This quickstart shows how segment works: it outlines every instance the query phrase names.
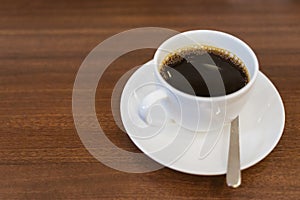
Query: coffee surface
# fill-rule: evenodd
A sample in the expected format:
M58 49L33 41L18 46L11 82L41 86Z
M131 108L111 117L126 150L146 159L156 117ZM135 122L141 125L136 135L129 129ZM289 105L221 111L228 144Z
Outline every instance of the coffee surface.
M229 52L225 50L212 47L203 47L197 48L186 49L169 55L163 62L160 68L160 73L169 84L180 91L193 95L204 97L210 97L226 95L230 94L244 87L249 81L249 77L247 69L240 59Z

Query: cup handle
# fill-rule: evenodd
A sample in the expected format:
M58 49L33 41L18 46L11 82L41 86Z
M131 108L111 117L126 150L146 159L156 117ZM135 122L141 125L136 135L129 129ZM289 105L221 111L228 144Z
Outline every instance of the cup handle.
M162 89L158 89L158 90L152 92L145 97L143 99L139 105L138 108L139 117L147 124L149 124L148 119L147 119L151 106L152 106L156 103L160 101L168 98L168 95L166 90Z

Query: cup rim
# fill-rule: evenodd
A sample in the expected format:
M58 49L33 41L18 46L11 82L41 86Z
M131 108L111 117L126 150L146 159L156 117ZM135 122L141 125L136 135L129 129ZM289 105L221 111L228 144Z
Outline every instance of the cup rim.
M257 77L259 70L259 65L258 60L255 54L248 44L240 39L228 33L222 32L223 31L211 30L190 30L192 31L188 31L177 34L176 35L171 37L162 43L157 50L154 55L155 67L155 72L160 81L162 81L169 91L171 91L187 98L191 99L191 98L203 101L217 101L224 100L224 98L229 99L239 96L247 91L251 88L255 81ZM245 86L238 90L230 94L226 95L211 97L203 97L190 94L184 92L179 90L168 83L161 75L159 71L159 64L157 61L157 59L159 52L160 47L174 38L180 34L184 35L192 33L196 33L194 32L205 33L210 33L208 32L219 34L230 38L241 44L243 46L248 50L248 52L254 61L254 71L253 76L250 76L250 80Z

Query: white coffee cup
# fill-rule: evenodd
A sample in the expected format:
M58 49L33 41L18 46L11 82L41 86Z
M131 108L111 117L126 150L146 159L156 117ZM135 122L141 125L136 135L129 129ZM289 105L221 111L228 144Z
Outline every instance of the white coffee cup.
M234 118L238 116L245 104L246 104L259 71L259 66L257 58L253 51L246 43L235 37L229 34L217 31L209 30L195 30L178 34L163 42L154 55L154 71L158 87L157 89L146 96L141 102L138 109L139 115L143 121L148 122L148 116L152 106L158 103L162 106L167 114L167 117L173 120L182 127L194 131L207 131L221 128L226 123L230 123ZM249 73L250 79L248 83L242 88L228 95L213 97L201 97L185 93L171 86L162 76L159 70L161 64L168 54L182 48L186 48L195 45L204 45L211 46L227 50L238 57L245 65Z

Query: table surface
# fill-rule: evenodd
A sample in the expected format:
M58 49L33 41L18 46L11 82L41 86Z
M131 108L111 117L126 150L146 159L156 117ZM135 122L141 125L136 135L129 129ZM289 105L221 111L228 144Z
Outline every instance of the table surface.
M128 1L37 1L33 0L19 1L3 0L0 7L0 179L0 199L63 199L67 198L84 199L224 199L298 199L300 194L300 80L299 60L300 56L300 1L290 0L259 1L231 0L203 1L197 0L177 2L171 1L148 1L144 0ZM177 172L167 168L152 172L138 174L121 172L110 168L101 163L91 155L82 143L75 128L72 113L72 90L77 71L84 59L93 48L107 38L120 32L134 28L151 26L169 28L178 31L198 29L214 29L228 32L241 38L253 48L259 59L261 71L266 74L278 89L284 101L286 116L284 133L279 143L269 156L256 165L243 171L243 183L239 189L231 189L226 186L225 176L196 176ZM155 49L142 49L125 54L110 65L98 85L96 96L96 108L98 120L109 139L117 146L128 151L140 152L113 119L111 105L111 95L116 82L128 71L152 58ZM121 94L119 90L115 97L116 102Z

